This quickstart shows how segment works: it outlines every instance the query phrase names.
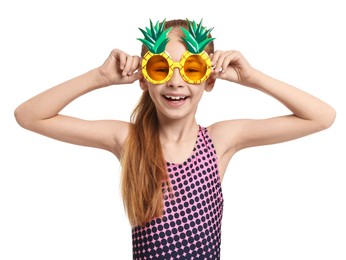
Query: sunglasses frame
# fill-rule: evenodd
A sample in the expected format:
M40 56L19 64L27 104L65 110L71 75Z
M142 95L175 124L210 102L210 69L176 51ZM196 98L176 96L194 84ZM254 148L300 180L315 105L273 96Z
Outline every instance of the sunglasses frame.
M199 84L207 80L210 75L212 70L211 61L209 55L204 51L198 54L191 53L187 49L182 56L179 62L174 62L170 56L166 51L159 54L154 54L149 51L145 54L142 60L141 65L142 74L146 80L154 84L162 84L170 80L173 74L174 69L177 68L179 69L179 72L184 81L190 84ZM197 55L202 57L206 64L206 71L204 75L201 79L197 80L193 80L188 77L185 73L184 68L185 61L192 55ZM148 73L146 68L148 61L155 56L162 56L168 63L169 67L169 71L166 77L162 80L156 80L151 78Z

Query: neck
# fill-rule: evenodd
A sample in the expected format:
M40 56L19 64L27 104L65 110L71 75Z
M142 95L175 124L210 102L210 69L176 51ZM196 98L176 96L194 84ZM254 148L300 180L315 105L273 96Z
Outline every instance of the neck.
M192 137L195 137L196 133L197 132L199 127L195 119L195 118L189 120L185 119L169 120L159 120L159 127L160 139L175 142L183 141Z

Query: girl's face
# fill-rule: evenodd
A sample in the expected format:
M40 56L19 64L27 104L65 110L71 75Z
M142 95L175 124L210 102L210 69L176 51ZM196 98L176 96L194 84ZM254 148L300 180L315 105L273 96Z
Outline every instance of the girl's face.
M159 118L162 117L169 119L182 119L188 116L194 117L198 104L204 91L211 91L215 81L211 78L199 84L190 84L184 81L179 72L179 68L175 68L172 77L166 82L162 84L154 84L141 79L140 83L143 90L148 90L152 100L154 102ZM166 47L166 50L170 55L173 61L178 62L186 49L184 42L180 39L180 35L171 30L174 32L169 35L170 39Z

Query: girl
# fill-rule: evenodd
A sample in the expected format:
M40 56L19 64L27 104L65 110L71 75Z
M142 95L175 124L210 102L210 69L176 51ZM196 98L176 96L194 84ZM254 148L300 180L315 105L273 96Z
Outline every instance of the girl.
M16 120L24 128L58 140L74 144L99 148L111 151L122 163L122 193L125 207L132 227L133 251L133 259L220 259L221 227L223 204L221 185L228 163L234 154L244 148L277 143L296 139L325 129L331 126L335 118L335 112L333 108L319 99L303 91L271 77L252 67L239 51L214 51L213 39L210 35L210 30L197 23L186 20L172 20L154 24L142 31L145 39L139 39L143 44L141 57L115 49L101 66L39 94L20 105L15 111ZM195 119L196 109L204 91L212 91L217 78L259 90L275 98L290 110L293 114L278 117L258 120L250 120L246 119L217 122L207 127L200 126ZM112 120L88 121L59 114L61 110L78 97L96 89L119 84L130 84L138 80L143 92L142 96L131 117L131 122Z

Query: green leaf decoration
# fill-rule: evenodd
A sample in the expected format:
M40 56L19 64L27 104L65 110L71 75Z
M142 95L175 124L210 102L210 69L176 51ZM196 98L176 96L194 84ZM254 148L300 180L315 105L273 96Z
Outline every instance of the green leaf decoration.
M209 29L206 29L206 28L202 26L202 18L201 20L199 24L198 24L194 21L191 22L187 19L186 19L188 23L188 30L182 27L181 28L184 34L185 34L185 38L181 37L182 39L185 43L187 48L191 53L198 54L202 52L207 45L209 43L215 39L216 38L209 38L209 35L213 28Z
M169 38L167 38L168 33L171 31L172 27L168 28L164 31L165 22L166 18L160 23L158 20L154 25L151 19L150 20L150 28L146 27L145 30L144 30L140 28L139 29L142 33L144 35L144 39L138 38L136 39L142 42L148 49L151 53L158 54L164 51L169 40Z

